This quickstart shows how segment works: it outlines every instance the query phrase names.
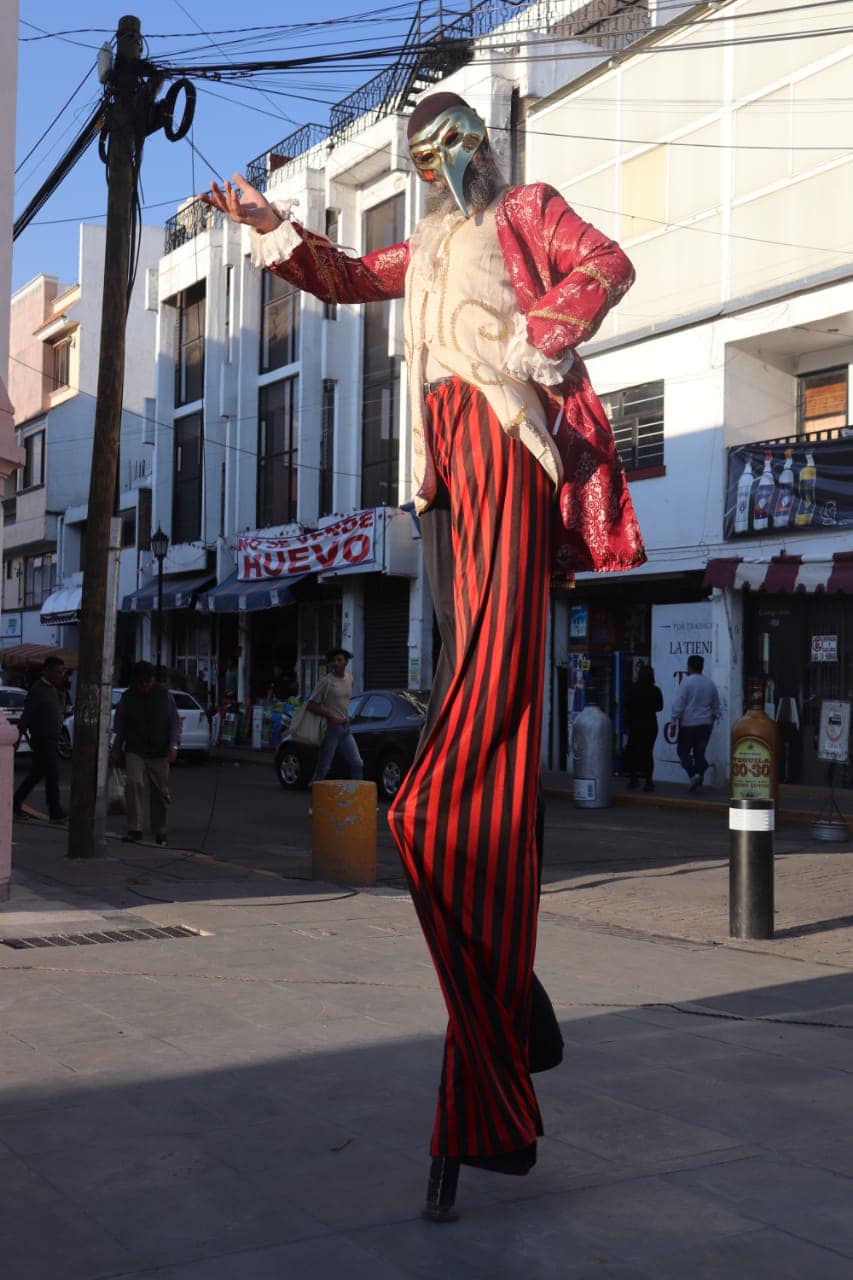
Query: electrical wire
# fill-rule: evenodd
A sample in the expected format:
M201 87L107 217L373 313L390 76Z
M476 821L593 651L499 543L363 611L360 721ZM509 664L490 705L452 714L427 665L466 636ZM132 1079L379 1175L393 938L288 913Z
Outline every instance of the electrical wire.
M60 119L87 82L96 64L92 62L85 72L83 78L24 157L18 164L13 172L17 175L53 127Z

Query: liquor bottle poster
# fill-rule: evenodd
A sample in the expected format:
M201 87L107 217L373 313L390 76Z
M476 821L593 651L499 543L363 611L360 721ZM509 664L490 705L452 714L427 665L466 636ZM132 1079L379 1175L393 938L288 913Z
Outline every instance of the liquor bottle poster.
M652 663L656 683L662 691L664 706L659 716L659 731L655 746L655 777L663 781L687 782L687 778L679 762L676 745L677 731L672 715L672 706L679 687L687 672L687 658L693 654L701 655L705 661L705 674L710 676L713 663L713 628L710 602L702 601L671 605L653 605L652 610ZM707 757L711 766L722 756L715 740L721 730L715 729L708 746ZM716 778L716 773L707 775L709 783Z
M731 448L728 453L727 489L723 531L726 539L777 534L781 531L804 533L853 528L853 438L819 441L804 438L776 443L759 443Z

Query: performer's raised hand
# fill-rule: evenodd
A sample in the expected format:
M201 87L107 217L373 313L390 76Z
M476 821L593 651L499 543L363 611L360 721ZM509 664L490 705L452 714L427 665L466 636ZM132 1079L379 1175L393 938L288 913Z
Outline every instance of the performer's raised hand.
M248 224L261 234L274 230L282 220L262 193L255 188L239 173L235 173L231 182L226 181L222 190L215 181L211 183L210 191L199 195L200 200L224 213L232 222Z

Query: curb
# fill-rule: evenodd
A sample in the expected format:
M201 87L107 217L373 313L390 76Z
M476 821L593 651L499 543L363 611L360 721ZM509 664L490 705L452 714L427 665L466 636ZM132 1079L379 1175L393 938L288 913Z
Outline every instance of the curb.
M644 796L635 795L615 794L612 800L612 806L646 809L650 808L708 815L717 815L727 820L728 804L719 800L684 799L653 794ZM819 817L817 810L783 809L777 808L776 813L779 825L808 826ZM545 786L544 795L571 801L573 792L565 788Z

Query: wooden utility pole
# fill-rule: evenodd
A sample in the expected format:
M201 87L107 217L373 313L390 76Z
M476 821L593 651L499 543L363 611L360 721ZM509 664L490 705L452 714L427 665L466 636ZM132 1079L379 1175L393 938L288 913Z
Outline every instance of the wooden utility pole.
M146 125L140 121L140 61L142 42L139 18L127 15L118 21L116 60L110 83L112 96L106 129L108 141L107 167L108 197L99 369L94 424L92 461L85 540L86 568L79 634L80 661L75 709L68 857L88 858L96 854L94 831L100 716L110 716L109 698L103 706L104 667L104 652L111 517L115 506L122 408L132 220L139 156Z

